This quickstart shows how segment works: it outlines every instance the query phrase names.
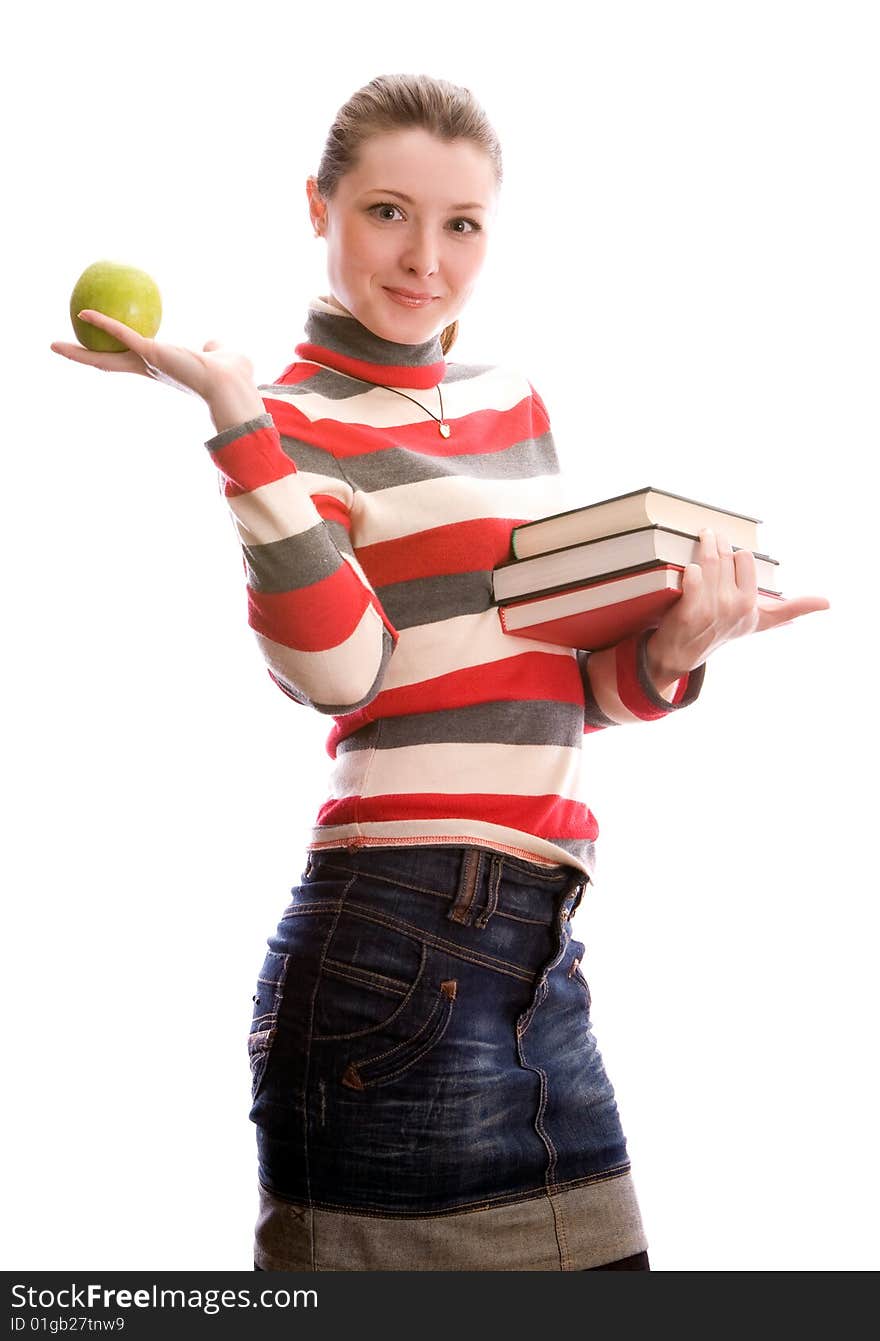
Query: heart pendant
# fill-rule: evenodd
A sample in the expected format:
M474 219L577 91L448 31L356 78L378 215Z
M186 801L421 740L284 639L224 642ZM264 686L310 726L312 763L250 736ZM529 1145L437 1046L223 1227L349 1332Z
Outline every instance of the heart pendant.
M441 435L445 438L450 438L451 430L449 425L445 423L441 423L439 426L439 431Z

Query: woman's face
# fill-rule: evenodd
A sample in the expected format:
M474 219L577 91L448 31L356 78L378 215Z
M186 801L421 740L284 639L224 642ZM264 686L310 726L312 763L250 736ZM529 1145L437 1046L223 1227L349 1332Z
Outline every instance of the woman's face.
M464 138L447 144L419 127L375 135L363 148L358 166L340 179L333 198L326 202L318 193L314 176L306 181L313 226L326 237L328 273L332 297L374 334L396 343L417 344L429 340L458 317L472 292L486 255L489 228L497 206L497 189L491 161L484 151ZM389 290L403 290L429 297L426 301L410 306L397 300Z

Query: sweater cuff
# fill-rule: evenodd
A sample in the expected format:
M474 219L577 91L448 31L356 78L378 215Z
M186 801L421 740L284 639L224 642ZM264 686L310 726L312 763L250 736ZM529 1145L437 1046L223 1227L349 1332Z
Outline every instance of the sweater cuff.
M656 629L650 628L626 638L616 645L617 692L622 702L634 715L644 720L655 720L694 702L701 690L705 672L705 662L683 675L679 681L672 702L658 693L651 680L647 660L647 641Z
M257 429L272 426L274 422L271 415L267 412L236 425L227 428L205 442L205 447L212 452L216 452L237 439Z
M222 478L222 489L227 498L252 491L298 473L295 462L283 449L279 432L270 413L267 412L224 430L204 443Z

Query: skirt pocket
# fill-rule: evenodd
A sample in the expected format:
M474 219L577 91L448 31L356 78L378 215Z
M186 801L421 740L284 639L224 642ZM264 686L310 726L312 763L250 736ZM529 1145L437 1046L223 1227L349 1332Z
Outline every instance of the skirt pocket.
M251 1092L252 1100L256 1099L258 1089L263 1078L278 1027L278 1017L289 964L289 954L268 950L257 981L257 990L253 998L253 1012L247 1044L252 1081Z
M426 1057L444 1035L451 1018L457 991L457 979L448 979L438 983L427 1016L415 1033L375 1054L349 1062L341 1076L341 1084L355 1090L362 1090L385 1084L396 1079Z
M451 1018L458 984L453 962L378 910L347 908L335 927L324 954L314 1012L312 1043L321 1050L327 1072L348 1089L362 1090L394 1080L425 1058L443 1036Z
M367 915L346 912L339 919L324 953L316 1002L312 1038L317 1041L354 1039L389 1028L408 1007L419 987L425 971L427 948L421 941L396 929L381 918L372 919Z

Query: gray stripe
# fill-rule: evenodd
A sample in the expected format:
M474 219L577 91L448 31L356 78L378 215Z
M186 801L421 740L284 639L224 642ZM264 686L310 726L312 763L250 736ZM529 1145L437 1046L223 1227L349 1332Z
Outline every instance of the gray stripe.
M367 389L375 390L379 397L384 389L378 384L360 379L329 368L317 367L313 375L301 382L262 384L258 386L259 393L286 399L302 395L318 395L330 401L343 401L356 396L363 396ZM441 392L451 383L468 381L493 370L496 365L451 364L447 363L445 376L439 384ZM409 394L416 396L433 394L434 388L422 389L408 389Z
M609 717L601 710L593 692L587 673L587 665L591 652L583 650L577 650L577 659L583 685L585 702L584 713L584 724L599 728L619 725L621 724Z
M687 689L681 701L677 703L670 702L658 694L650 678L648 667L646 644L655 629L646 629L640 636L637 645L636 667L639 682L645 694L656 707L671 711L687 706L697 698L701 689L705 673L705 662L691 671Z
M560 473L553 437L549 431L537 438L527 437L500 451L446 456L434 458L403 447L393 447L377 452L351 457L346 460L346 472L353 487L368 493L382 489L426 480L459 476L465 479L496 480L528 479L538 475L554 475Z
M560 469L552 436L549 431L537 438L527 437L503 450L487 453L474 453L434 458L403 447L394 447L347 458L344 466L327 450L290 435L281 434L281 447L299 470L329 476L367 493L431 479L452 478L490 480L509 480L528 479L540 475L557 475Z
M297 470L331 477L343 483L348 483L344 470L333 454L328 450L285 434L280 434L282 451L295 463Z
M238 438L243 436L259 428L272 426L274 421L271 415L267 412L236 425L229 427L205 442L206 448L213 453L219 450Z
M327 533L326 524L322 521L302 533L275 541L252 546L242 542L241 546L247 568L247 582L254 591L270 594L302 589L333 574L341 567L344 561Z
M355 556L345 524L332 520L323 521L324 535L320 523L298 535L271 542L250 546L242 542L241 546L246 562L248 583L254 591L272 593L296 590L336 571L342 561L334 562L334 550L327 544L326 531L338 551Z
M377 587L376 594L392 625L400 630L463 615L483 613L492 607L491 570L477 570L469 572L425 577Z
M305 342L339 353L346 357L372 363L400 367L429 366L445 362L439 333L425 342L417 344L404 344L387 340L378 336L352 317L327 313L310 307L305 322Z
M418 745L444 743L501 743L515 745L548 745L579 748L582 736L582 713L579 705L544 701L517 700L482 703L446 710L386 717L379 722L369 723L340 742L337 747L337 753L375 748L390 749Z
M596 844L593 840L577 839L552 835L547 837L547 841L552 842L581 862L586 869L592 882L596 872Z

